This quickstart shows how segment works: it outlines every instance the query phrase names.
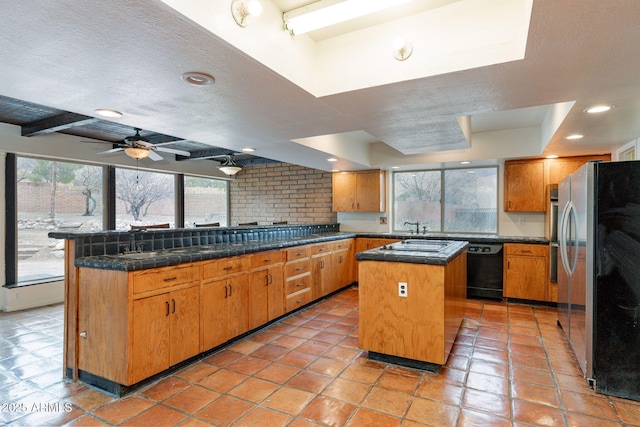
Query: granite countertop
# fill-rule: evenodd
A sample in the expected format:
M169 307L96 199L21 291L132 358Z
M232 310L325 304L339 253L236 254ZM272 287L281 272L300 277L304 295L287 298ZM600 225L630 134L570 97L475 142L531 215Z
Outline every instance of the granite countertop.
M361 261L367 260L389 262L399 262L419 264L446 265L464 251L468 245L468 241L452 240L430 240L430 242L441 242L449 244L445 248L437 252L404 250L393 250L401 244L391 245L387 245L361 252L356 254L356 260Z
M259 240L236 243L219 243L150 251L146 252L136 252L125 254L108 254L75 258L75 265L81 267L125 271L133 271L175 265L192 262L235 256L307 244L338 240L357 237L355 233L341 232L334 232L296 237L290 237L285 239Z
M471 243L515 243L538 244L548 244L549 240L543 237L509 236L505 236L494 234L456 234L428 233L424 234L420 233L410 233L406 232L402 233L388 232L381 233L371 232L357 232L357 237L372 238L384 238L404 240L409 239L449 240L467 241Z

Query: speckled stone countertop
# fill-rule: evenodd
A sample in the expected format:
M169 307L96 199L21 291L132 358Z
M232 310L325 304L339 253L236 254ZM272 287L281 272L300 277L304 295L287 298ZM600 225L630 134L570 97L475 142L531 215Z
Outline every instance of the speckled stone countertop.
M453 234L431 233L421 234L423 233L393 233L357 232L357 237L372 238L384 238L404 240L409 239L449 240L463 241L467 241L471 243L514 243L537 244L548 244L549 240L543 237L509 236L505 236L494 234Z
M446 243L448 245L443 249L437 252L429 251L419 251L397 250L392 249L397 245L388 245L357 253L356 260L361 261L369 260L374 261L411 263L418 264L446 265L463 252L468 246L468 241L452 240L432 240L429 241Z
M150 251L136 252L125 254L106 254L94 256L88 256L76 258L75 265L81 267L125 271L130 271L176 265L184 263L229 257L307 244L338 240L357 237L355 233L341 232L329 232L320 234L269 240L259 240L231 243L218 243L185 247L181 247Z

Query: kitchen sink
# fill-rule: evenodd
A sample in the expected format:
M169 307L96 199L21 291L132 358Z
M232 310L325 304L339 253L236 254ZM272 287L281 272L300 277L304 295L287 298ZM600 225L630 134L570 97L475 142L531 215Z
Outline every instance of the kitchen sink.
M403 241L382 247L384 249L398 251L426 252L430 252L435 253L440 252L446 249L451 243L451 242L444 241L424 240L412 239Z
M117 256L118 258L137 259L143 259L155 257L161 255L161 251L151 251L149 252L135 252L122 254L118 254Z

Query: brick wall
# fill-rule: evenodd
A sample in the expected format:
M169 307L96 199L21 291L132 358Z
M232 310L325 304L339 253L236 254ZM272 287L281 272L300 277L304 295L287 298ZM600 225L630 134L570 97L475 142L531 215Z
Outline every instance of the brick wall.
M234 180L230 181L230 225L235 225L239 223L257 221L262 225L270 224L274 221L287 221L291 224L330 223L337 222L337 213L332 212L332 173L284 163L273 163L248 167L238 174Z

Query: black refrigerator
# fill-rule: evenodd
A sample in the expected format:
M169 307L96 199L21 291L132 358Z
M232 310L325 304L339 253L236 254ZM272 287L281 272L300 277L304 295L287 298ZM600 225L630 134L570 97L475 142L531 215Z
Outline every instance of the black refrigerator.
M640 161L620 162L589 162L561 182L558 187L558 244L558 320L577 358L584 375L596 392L640 401Z

